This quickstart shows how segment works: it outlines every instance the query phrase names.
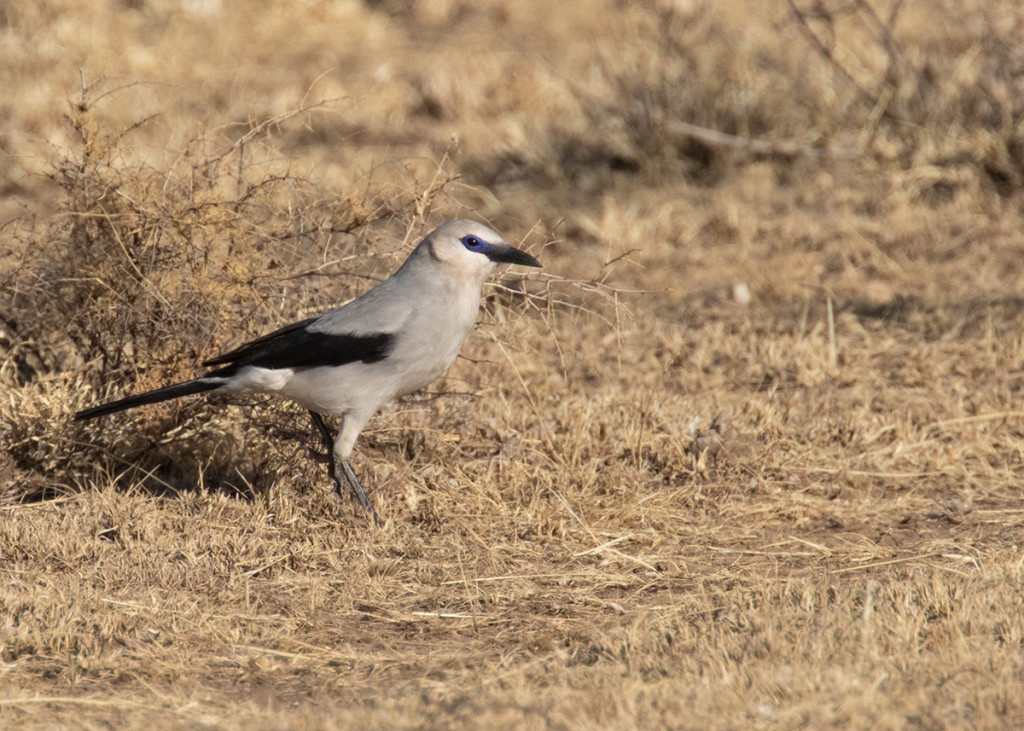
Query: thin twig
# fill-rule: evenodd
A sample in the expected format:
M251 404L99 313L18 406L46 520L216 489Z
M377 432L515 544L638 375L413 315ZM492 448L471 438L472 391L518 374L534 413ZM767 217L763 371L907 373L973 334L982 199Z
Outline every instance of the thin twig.
M811 147L797 143L784 141L772 142L741 137L681 121L671 121L665 126L668 133L695 139L713 147L725 147L743 150L752 154L784 158L809 157L836 159L852 159L862 156L862 151L846 148L832 149Z

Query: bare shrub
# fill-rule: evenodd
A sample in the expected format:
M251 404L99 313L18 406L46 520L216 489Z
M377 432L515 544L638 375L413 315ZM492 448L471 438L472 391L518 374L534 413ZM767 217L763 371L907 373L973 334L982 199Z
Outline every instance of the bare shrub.
M55 150L52 178L62 193L60 213L45 227L12 227L21 239L22 260L8 277L3 306L7 355L0 371L8 385L22 387L36 380L48 384L34 393L48 402L44 410L15 402L1 420L10 458L19 469L55 474L55 469L81 463L71 437L94 430L54 427L76 408L133 389L140 390L193 375L196 361L238 339L239 330L254 332L295 313L297 297L308 293L309 277L284 276L299 270L312 273L335 269L360 243L355 236L371 222L393 213L385 202L364 192L346 198L326 195L313 183L274 160L272 139L275 128L308 108L252 125L232 137L229 132L192 138L167 168L156 168L132 148L132 134L149 119L121 129L103 120L102 107L107 95L84 85L82 98L70 103L66 119L74 146ZM129 464L167 438L157 438L136 424L176 412L174 406L154 409L107 433L122 445L118 458ZM204 440L189 440L186 473L224 450L208 429ZM340 301L355 291L360 281L353 277L340 290ZM32 401L31 390L16 393Z
M679 163L691 180L711 184L720 178L723 162L770 158L866 156L903 165L910 194L945 194L975 178L1005 196L1024 183L1024 57L1019 14L1011 8L977 5L964 10L957 4L908 10L907 4L895 3L884 15L865 0L837 3L788 1L788 15L778 15L768 7L758 10L745 27L718 13L713 3L643 3L619 40L601 46L599 72L587 83L570 80L587 122L583 129L559 128L552 131L566 171L599 164L621 171L650 170L655 174ZM915 24L925 22L920 12L945 23L946 35L916 44ZM754 33L751 27L771 25L774 33Z
M908 177L916 192L942 193L963 184L962 170L984 179L1004 197L1024 183L1024 54L1020 42L1024 27L1018 11L1000 3L981 3L965 7L959 3L928 4L914 8L899 2L880 12L865 0L842 3L804 3L788 0L792 17L821 62L834 71L837 88L852 99L850 107L860 131L861 145L877 156L920 170ZM917 44L919 28L931 28L938 22L946 33Z

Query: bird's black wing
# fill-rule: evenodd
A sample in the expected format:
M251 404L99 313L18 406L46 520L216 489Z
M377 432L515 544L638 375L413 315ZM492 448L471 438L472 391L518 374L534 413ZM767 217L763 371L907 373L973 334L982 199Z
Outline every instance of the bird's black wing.
M204 363L207 367L224 366L208 374L225 377L232 375L241 367L252 366L267 368L300 368L324 366L339 366L358 361L369 363L381 361L389 355L394 346L395 333L355 334L348 333L332 334L308 329L318 318L314 317L292 324L252 341Z

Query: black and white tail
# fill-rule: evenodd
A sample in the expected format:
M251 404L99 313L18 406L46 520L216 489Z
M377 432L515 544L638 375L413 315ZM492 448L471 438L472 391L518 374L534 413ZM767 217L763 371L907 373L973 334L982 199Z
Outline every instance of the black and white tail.
M225 380L221 378L200 378L185 382L168 386L87 409L75 414L75 420L86 420L114 413L143 405L156 403L180 397L214 390L224 385Z

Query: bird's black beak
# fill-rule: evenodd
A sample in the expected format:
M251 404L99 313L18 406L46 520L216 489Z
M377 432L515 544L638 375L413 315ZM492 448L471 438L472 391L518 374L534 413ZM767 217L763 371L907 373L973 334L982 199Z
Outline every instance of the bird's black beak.
M534 267L540 267L543 265L535 257L525 252L506 244L498 246L492 247L486 254L490 260L499 263L506 263Z

